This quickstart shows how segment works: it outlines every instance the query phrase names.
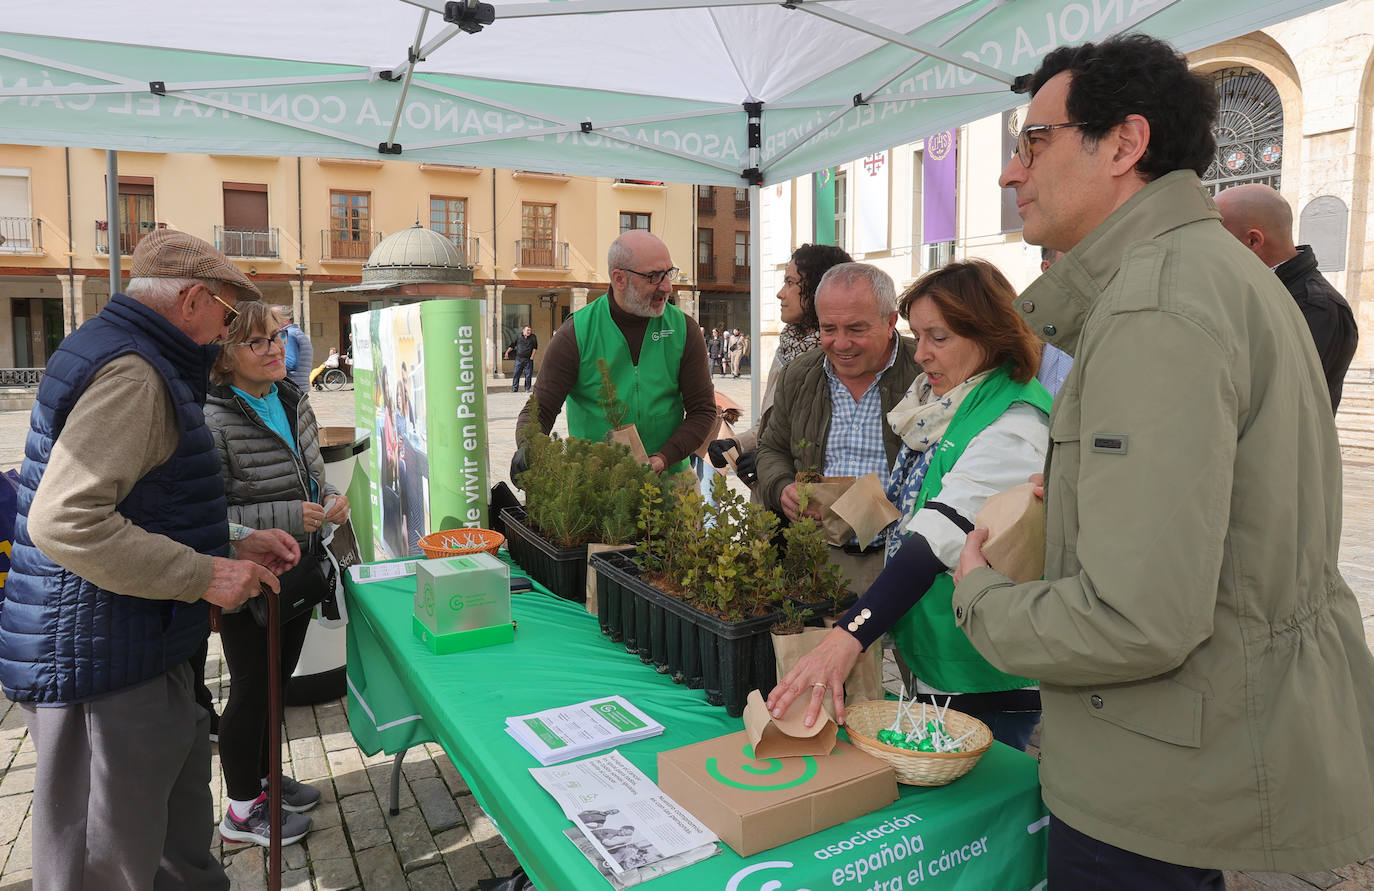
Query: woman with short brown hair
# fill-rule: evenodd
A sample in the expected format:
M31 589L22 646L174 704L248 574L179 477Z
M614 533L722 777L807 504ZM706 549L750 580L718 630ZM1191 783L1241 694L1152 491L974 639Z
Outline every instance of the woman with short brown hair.
M950 706L988 723L996 739L1024 751L1040 715L1039 694L1035 681L1003 674L981 657L959 630L951 611L952 571L977 513L989 496L1022 483L1042 469L1048 445L1049 394L1035 378L1039 360L1038 341L1014 309L1015 291L996 267L982 260L958 261L920 277L901 297L898 305L917 341L916 359L924 370L887 418L903 441L889 479L887 495L903 514L889 529L888 561L881 575L813 652L799 661L769 696L769 707L778 716L802 693L812 696L810 715L817 713L827 688L833 695L838 719L843 720L843 683L861 652L891 630L898 658L913 695L952 697Z

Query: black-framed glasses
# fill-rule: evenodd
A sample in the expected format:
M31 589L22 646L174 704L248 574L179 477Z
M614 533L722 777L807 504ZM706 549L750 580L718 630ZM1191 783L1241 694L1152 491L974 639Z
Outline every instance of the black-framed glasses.
M284 346L289 336L287 329L283 328L266 337L260 337L237 343L236 346L247 347L254 354L260 356L267 356L274 344L279 344Z
M663 282L666 277L670 280L675 280L679 272L679 267L672 267L666 270L658 270L645 273L623 267L618 267L619 271L624 271L644 278L652 285L656 286Z
M1024 167L1028 168L1032 165L1034 158L1034 150L1032 145L1031 138L1034 134L1044 133L1063 128L1086 126L1087 122L1077 121L1052 124L1035 124L1024 127L1018 132L1015 152Z
M227 327L238 317L239 312L235 307L228 304L212 291L207 288L207 292L211 295L214 300L221 304L225 311L223 321L223 325Z

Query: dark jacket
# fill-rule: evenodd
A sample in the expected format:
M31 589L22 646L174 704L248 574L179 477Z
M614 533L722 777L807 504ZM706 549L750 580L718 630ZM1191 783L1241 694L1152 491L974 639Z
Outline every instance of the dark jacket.
M132 353L142 356L163 376L181 429L173 458L141 479L118 505L119 512L138 527L166 536L201 553L222 556L229 554L225 499L215 450L201 410L213 350L198 346L158 314L126 296L116 295L102 311L65 340L50 359L32 411L18 499L11 570L4 591L5 603L0 615L0 682L10 700L54 704L78 702L121 690L155 677L188 659L208 635L208 607L206 603L148 599L106 591L58 566L34 546L27 529L27 513L66 420L94 374L114 358Z
M1358 340L1358 328L1349 304L1318 270L1315 254L1309 245L1300 245L1297 255L1276 267L1275 272L1297 303L1311 331L1330 395L1333 416L1337 410L1341 398L1344 377L1356 351Z
M781 493L799 471L813 469L823 471L825 459L824 448L830 431L831 405L829 384L823 363L825 355L822 349L813 349L797 357L780 371L768 423L759 442L757 453L759 492L765 505L781 514ZM883 419L883 437L889 468L902 444L886 420L886 415L903 397L921 369L914 357L915 343L900 336L897 357L879 382ZM797 448L803 440L813 445Z
M327 495L340 493L324 479L324 464L318 444L319 426L309 402L289 379L277 382L278 396L295 432L296 443L288 444L259 418L256 412L226 384L211 389L204 408L205 419L212 434L224 482L230 520L255 529L279 528L288 532L303 544L307 542L300 502L317 499L321 504ZM310 479L318 486L317 498L311 498Z

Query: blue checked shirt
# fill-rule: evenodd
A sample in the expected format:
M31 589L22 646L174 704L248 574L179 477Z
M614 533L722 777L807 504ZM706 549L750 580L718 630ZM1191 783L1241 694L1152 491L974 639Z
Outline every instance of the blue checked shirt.
M1056 396L1067 376L1073 364L1073 358L1067 354L1051 345L1046 343L1043 348L1040 367L1037 378L1052 396Z
M822 362L829 383L831 403L831 423L825 447L825 460L822 472L826 476L862 476L875 471L884 481L890 469L884 444L881 396L878 385L884 375L895 362L897 341L894 337L893 347L886 364L859 400L855 400L846 386L836 375L828 357Z

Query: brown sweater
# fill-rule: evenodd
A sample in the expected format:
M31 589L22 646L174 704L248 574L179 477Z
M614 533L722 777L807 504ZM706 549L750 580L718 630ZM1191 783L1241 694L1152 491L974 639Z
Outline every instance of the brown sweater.
M117 594L154 599L199 600L212 579L213 558L132 523L116 509L138 480L171 458L179 439L170 395L159 373L142 357L127 355L114 359L98 371L76 402L58 439L29 511L28 528L34 544L54 562L81 578Z
M679 370L678 382L685 410L684 420L658 452L667 466L680 461L694 452L711 434L717 415L713 386L708 366L704 339L695 320L685 315L686 340ZM546 351L532 394L532 400L538 402L541 428L546 434L551 430L570 391L578 379L581 359L572 318L570 316L555 333ZM626 313L613 299L610 305L610 315L626 339L632 360L636 365L649 319ZM517 443L522 445L521 432L530 421L530 406L527 402L517 421Z

